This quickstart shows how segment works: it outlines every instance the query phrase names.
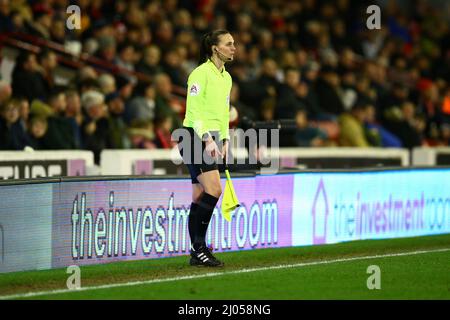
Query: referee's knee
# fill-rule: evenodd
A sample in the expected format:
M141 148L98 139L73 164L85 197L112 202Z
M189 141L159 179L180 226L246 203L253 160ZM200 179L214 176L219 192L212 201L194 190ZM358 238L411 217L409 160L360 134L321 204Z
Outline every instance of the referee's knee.
M197 203L199 203L201 199L202 195L203 197L203 192L199 192L201 193L197 193L193 194L192 198L192 202Z
M205 192L217 198L219 198L221 196L222 192L222 188L220 184L216 186L211 186L210 188L206 189L205 188Z

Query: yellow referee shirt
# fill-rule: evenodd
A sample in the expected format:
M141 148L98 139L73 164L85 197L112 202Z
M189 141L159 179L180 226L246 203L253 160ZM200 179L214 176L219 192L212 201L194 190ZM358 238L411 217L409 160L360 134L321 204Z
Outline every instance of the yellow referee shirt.
M202 64L192 71L188 79L188 85L185 118L183 122L183 126L188 127L192 127L201 139L205 133L209 131L219 131L219 139L229 139L229 119L230 97L230 92L232 85L232 79L224 66L220 72L209 58L208 61Z

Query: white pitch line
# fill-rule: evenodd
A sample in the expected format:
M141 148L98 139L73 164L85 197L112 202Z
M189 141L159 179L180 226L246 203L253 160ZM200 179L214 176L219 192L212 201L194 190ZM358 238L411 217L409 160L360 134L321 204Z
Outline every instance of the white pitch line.
M197 275L184 276L150 280L111 284L96 286L83 287L79 289L63 289L47 291L33 292L11 295L0 296L0 300L4 300L34 297L44 295L51 295L63 293L77 292L102 289L150 284L186 280L197 279L220 276L252 272L301 267L335 263L352 261L372 259L392 257L414 255L429 253L450 251L450 248L444 248L442 249L426 250L378 255L357 257L328 260L310 262L294 264L279 265L275 266L254 268L237 270L225 272L214 272Z

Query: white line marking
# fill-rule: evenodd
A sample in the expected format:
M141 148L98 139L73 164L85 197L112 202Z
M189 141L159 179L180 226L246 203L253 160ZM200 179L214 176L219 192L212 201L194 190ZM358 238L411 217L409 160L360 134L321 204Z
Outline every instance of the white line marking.
M103 289L150 284L186 280L197 279L227 275L245 273L271 270L302 267L309 266L335 263L361 260L382 258L402 256L424 254L424 253L443 252L450 251L450 248L439 249L396 253L380 255L366 256L319 261L293 264L281 265L237 270L225 272L214 272L197 275L184 276L160 279L156 279L123 283L119 283L96 286L83 287L79 289L63 289L37 292L33 292L11 295L0 296L0 300L4 300L22 298L27 298L45 295L51 295L63 293L78 292L83 291Z

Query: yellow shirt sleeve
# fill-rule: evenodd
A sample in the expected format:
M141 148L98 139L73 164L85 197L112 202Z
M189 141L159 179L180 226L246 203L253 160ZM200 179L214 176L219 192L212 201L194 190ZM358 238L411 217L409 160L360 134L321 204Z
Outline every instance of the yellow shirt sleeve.
M196 70L191 73L188 80L188 84L186 105L186 119L193 119L193 124L192 126L194 130L200 138L208 131L206 127L206 118L204 120L205 96L207 81L205 72L200 72L200 70Z

